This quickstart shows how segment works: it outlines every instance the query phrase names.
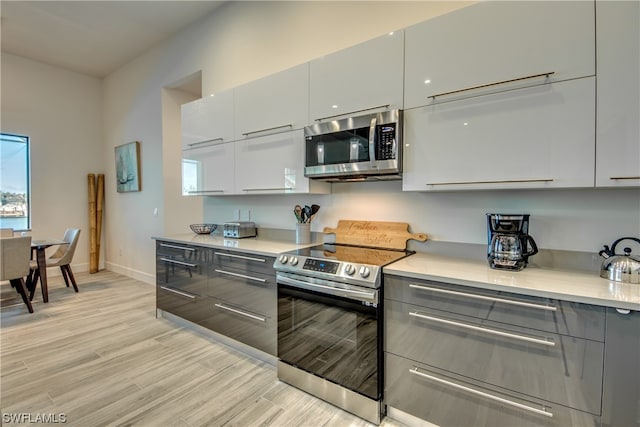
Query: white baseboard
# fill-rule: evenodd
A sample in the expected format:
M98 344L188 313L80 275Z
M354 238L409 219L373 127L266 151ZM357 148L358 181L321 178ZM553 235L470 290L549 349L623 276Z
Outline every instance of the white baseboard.
M135 279L151 285L155 286L156 282L155 275L147 273L127 267L118 264L107 262L105 268L109 270Z

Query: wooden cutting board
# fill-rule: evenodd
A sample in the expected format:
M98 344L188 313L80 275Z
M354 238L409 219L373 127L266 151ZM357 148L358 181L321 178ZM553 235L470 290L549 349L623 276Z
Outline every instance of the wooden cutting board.
M406 249L406 244L409 239L414 239L420 241L427 241L427 235L423 233L409 233L409 223L399 222L383 222L369 221L339 220L337 228L324 227L324 233L333 233L336 235L335 242L338 244L344 244L386 248L402 250Z

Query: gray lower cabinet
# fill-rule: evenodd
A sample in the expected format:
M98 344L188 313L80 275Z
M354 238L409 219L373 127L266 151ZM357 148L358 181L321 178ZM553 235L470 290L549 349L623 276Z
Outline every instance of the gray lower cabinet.
M606 314L607 323L605 349L604 380L602 419L602 426L607 427L640 427L640 311L617 310L613 308L608 308Z
M385 404L444 427L463 425L599 426L602 404L603 367L605 355L605 311L602 307L472 288L450 284L385 275Z
M196 323L200 322L206 315L204 304L207 289L208 273L208 266L212 258L212 250L198 246L161 241L156 241L156 302L157 308Z
M276 355L276 310L277 302L275 272L272 266L275 258L230 251L214 250L213 261L209 269L209 278L207 290L207 316L199 323L210 329L272 355Z
M570 426L595 427L600 425L599 416L521 394L484 383L388 353L385 356L385 404L443 427L476 426L515 426L522 427L549 426L566 427Z

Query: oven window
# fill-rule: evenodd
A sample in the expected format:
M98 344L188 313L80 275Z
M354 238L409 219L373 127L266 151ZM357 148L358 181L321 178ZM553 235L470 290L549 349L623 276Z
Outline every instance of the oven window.
M314 136L308 136L306 139L306 166L312 166L364 162L370 160L369 151L369 127Z
M364 306L360 303L341 298L279 285L278 290L278 356L280 360L305 371L310 372L349 389L374 399L379 399L381 395L379 376L382 361L377 308Z

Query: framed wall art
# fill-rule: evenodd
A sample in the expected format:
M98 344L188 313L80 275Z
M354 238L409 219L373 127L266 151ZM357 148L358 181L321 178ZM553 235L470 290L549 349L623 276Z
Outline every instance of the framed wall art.
M141 191L140 168L140 143L137 141L115 147L115 156L116 176L117 192L132 192Z

